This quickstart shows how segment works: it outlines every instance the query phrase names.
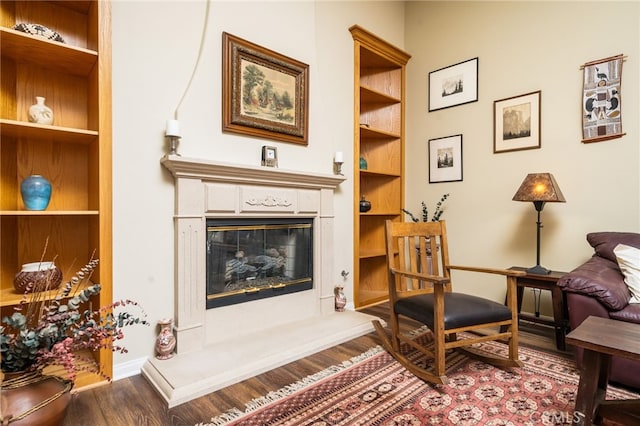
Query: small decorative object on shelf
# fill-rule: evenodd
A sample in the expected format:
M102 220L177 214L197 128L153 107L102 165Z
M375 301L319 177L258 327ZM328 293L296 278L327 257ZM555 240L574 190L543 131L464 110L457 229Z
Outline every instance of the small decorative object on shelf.
M160 331L156 339L155 349L156 351L156 358L162 360L168 359L173 357L176 344L176 339L172 330L172 319L166 318L158 321L158 325L160 326Z
M343 286L339 285L334 288L335 300L335 311L340 312L344 312L347 301L345 294L344 295L344 290Z
M28 111L29 115L29 121L34 123L50 125L53 124L54 117L53 112L45 103L45 97L36 96L36 103L30 106Z
M368 166L366 159L365 160L364 156L360 156L359 162L359 166L360 170L367 170Z
M59 287L62 281L62 273L60 269L52 262L36 262L23 264L21 270L16 275L13 282L15 290L19 293L29 293L33 292L37 283L45 283L39 291L46 291L56 289Z
M45 210L49 203L51 196L52 188L50 183L47 179L40 175L31 175L23 180L20 186L21 196L26 209L36 211Z
M368 211L372 209L371 208L372 206L370 201L366 200L364 195L363 195L359 203L359 209L361 213L369 212Z
M14 26L13 29L28 34L45 38L49 40L58 42L65 43L64 39L56 32L43 25L31 23L19 23Z

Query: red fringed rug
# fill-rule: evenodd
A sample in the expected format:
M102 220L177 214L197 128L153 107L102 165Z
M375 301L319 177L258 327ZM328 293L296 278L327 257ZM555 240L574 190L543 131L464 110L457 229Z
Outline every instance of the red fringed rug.
M448 356L449 385L433 385L427 384L411 375L388 354L378 347L349 362L320 373L259 399L250 402L245 409L232 410L224 415L212 419L208 425L311 425L315 426L356 425L370 426L377 425L417 426L422 425L548 425L571 424L579 375L572 359L520 346L520 358L526 366L506 371L453 352ZM639 398L637 394L609 385L607 399ZM508 346L494 342L488 342L475 347L486 352L504 355Z

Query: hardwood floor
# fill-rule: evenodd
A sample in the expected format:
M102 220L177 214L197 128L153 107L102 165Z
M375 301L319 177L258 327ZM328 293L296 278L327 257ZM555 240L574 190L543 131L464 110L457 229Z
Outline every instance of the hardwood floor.
M241 382L170 409L147 381L139 375L117 381L107 385L78 393L69 407L63 426L89 425L102 426L132 425L139 426L149 425L168 426L191 425L209 422L211 418L221 414L234 407L243 407L246 402L297 381L302 378L354 357L379 344L379 340L375 333L371 333ZM530 333L531 328L523 325L521 329L521 342L552 351L556 351L552 330L541 330L547 334L543 335ZM388 320L388 305L382 304L361 311Z

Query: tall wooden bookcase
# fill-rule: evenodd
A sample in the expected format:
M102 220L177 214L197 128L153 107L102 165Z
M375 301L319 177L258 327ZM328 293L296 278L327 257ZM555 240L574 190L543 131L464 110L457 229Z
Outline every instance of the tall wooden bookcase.
M388 296L386 262L384 240L384 223L387 219L402 220L402 209L404 205L404 146L405 96L405 68L410 55L355 24L350 29L354 42L355 65L354 70L354 160L354 304L359 308L386 300ZM362 213L358 210L361 197L371 202L371 211ZM366 170L360 167L360 157L366 161Z
M0 308L4 317L23 297L13 289L13 279L23 263L40 261L47 239L48 245L44 260L54 260L63 272L63 284L93 256L101 261L91 280L102 285L101 293L91 303L93 310L112 302L112 207L111 184L112 163L111 144L111 7L108 1L2 1L0 5L1 98L0 105ZM24 208L19 189L21 181L32 173L42 175L52 183L52 198L45 211L29 211ZM53 125L31 124L28 119L28 107L35 103L35 96L43 96L55 115ZM43 25L61 35L64 43L14 30L14 24L29 23ZM112 353L107 350L90 356L96 357L106 375L112 375ZM104 380L96 375L83 374L76 382L76 387L88 386Z

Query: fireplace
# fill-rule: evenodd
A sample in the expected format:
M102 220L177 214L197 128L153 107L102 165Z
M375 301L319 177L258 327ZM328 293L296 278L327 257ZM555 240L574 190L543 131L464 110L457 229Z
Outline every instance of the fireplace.
M177 354L169 360L158 360L152 356L143 364L142 373L171 407L337 344L373 331L371 320L377 318L350 310L335 313L334 288L344 280L334 268L334 191L346 177L335 175L285 170L277 168L241 165L169 155L161 159L162 165L172 173L175 187L174 233L175 247L175 276L166 278L175 281L174 328L177 344ZM243 289L233 288L223 297L220 290L252 281L256 285ZM208 271L221 278L224 266L223 284L208 279ZM256 237L254 243L248 245L244 239L250 233ZM207 260L207 248L217 251L218 255ZM278 282L257 285L258 280L268 281L274 279ZM278 297L257 298L260 293Z
M311 289L313 285L313 220L309 218L289 219L268 218L264 219L207 219L206 260L207 309L247 302Z

